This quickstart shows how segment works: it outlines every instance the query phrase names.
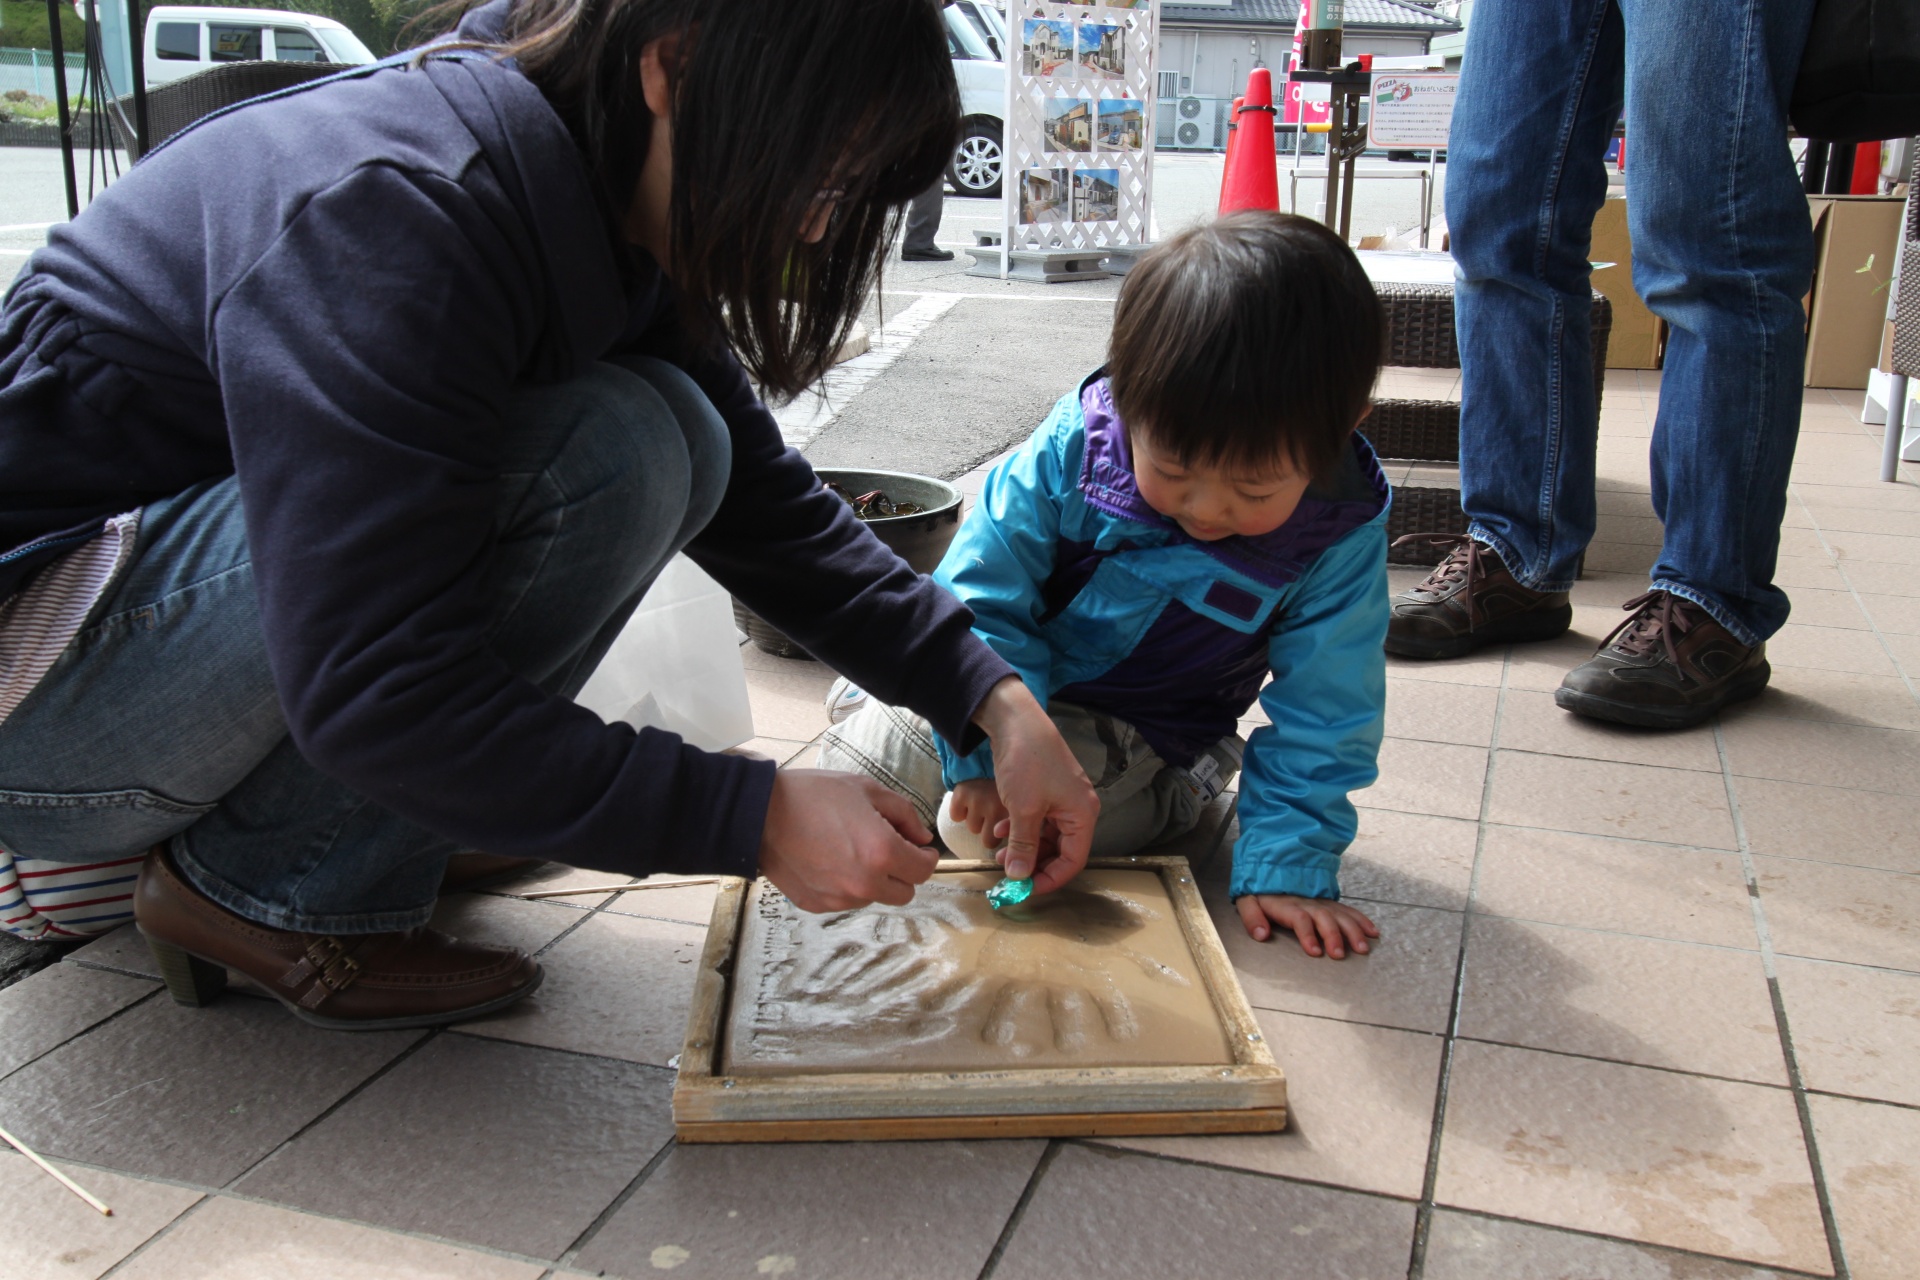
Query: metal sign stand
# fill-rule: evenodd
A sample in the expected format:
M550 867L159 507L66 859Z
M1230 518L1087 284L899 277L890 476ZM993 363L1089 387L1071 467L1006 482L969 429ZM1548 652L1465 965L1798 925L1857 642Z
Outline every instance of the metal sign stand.
M1325 225L1337 231L1343 240L1350 239L1350 231L1356 160L1366 148L1367 131L1360 118L1360 105L1368 96L1373 73L1360 69L1357 62L1344 69L1329 71L1295 69L1290 76L1293 81L1305 83L1324 83L1329 85L1332 105L1327 134L1327 180Z

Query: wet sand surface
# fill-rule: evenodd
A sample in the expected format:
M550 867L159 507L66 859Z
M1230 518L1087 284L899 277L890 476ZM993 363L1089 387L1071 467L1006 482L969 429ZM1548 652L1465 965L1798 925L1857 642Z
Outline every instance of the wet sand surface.
M1229 1047L1163 886L1155 873L1135 870L1085 871L1067 890L995 913L984 894L1000 877L992 872L937 873L905 908L874 906L850 912L806 915L764 880L754 885L742 931L723 1063L728 1074L749 1075L1100 1066L1191 1065L1231 1062Z

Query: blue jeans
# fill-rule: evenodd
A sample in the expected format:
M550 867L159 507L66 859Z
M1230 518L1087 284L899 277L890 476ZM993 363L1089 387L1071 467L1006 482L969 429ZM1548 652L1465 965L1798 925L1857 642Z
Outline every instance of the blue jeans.
M1697 603L1748 645L1783 625L1789 602L1772 581L1802 398L1803 311L1813 258L1808 208L1787 145L1786 107L1809 26L1812 0L1481 0L1473 14L1450 142L1446 206L1457 270L1456 318L1463 377L1461 436L1463 503L1473 535L1493 547L1520 583L1538 590L1568 590L1595 527L1594 481L1597 416L1590 353L1589 230L1606 193L1603 153L1624 101L1634 288L1670 328L1651 455L1653 502L1666 534L1651 584Z
M167 839L183 872L201 892L249 919L274 927L326 933L362 933L411 928L429 917L452 843L397 816L308 765L287 736L262 634L237 482L231 478L199 485L145 508L134 559L45 678L0 728L0 844L22 856L81 862L134 853ZM577 693L665 563L703 528L719 504L731 468L730 438L717 412L682 370L644 358L596 368L565 385L521 388L509 403L493 545L487 549L493 604L486 641L518 672L559 697Z

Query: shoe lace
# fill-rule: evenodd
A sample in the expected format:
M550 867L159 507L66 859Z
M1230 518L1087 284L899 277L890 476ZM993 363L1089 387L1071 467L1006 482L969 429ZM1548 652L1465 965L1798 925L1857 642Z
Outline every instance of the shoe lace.
M1490 553L1487 548L1469 535L1455 535L1428 533L1414 533L1397 538L1391 545L1393 550L1404 547L1449 548L1448 553L1414 590L1435 592L1464 583L1467 603L1469 628L1478 624L1479 605L1473 589L1475 582L1487 575L1483 559Z
M1644 657L1659 647L1675 667L1687 672L1690 667L1681 660L1674 642L1676 634L1683 636L1697 625L1698 620L1686 606L1691 604L1663 590L1653 590L1627 601L1623 606L1630 614L1602 643L1601 649L1611 647L1630 657Z

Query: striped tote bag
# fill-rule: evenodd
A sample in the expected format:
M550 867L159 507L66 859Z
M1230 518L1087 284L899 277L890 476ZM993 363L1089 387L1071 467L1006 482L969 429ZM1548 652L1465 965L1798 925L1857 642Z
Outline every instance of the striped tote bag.
M144 855L79 864L20 857L0 847L0 930L26 940L83 939L101 934L133 919L133 891Z

